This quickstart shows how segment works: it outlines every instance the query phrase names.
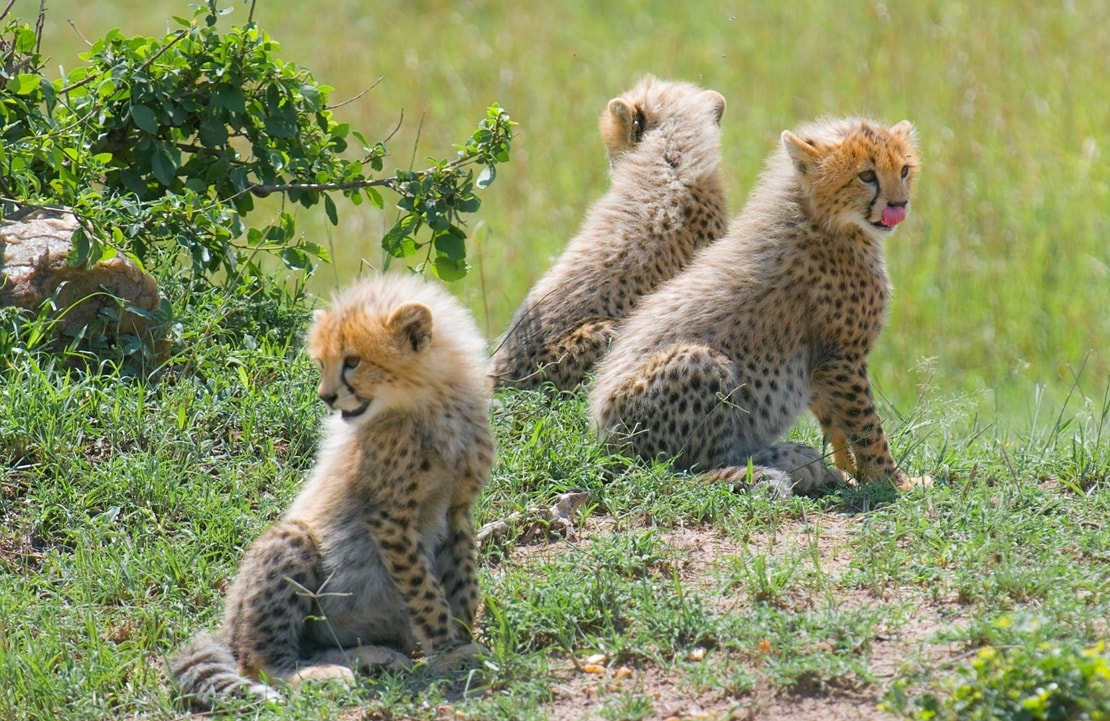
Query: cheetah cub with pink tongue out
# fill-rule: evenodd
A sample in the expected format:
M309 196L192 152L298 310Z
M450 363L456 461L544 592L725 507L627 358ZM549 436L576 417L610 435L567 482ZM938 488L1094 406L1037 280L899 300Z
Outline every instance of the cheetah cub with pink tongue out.
M701 251L685 271L642 300L627 320L600 369L590 397L593 420L612 445L645 458L672 457L677 468L699 472L713 480L744 482L750 469L778 495L810 490L840 477L826 467L818 449L779 441L807 405L814 413L831 444L836 465L864 482L888 478L901 487L910 483L896 467L874 404L867 373L867 359L884 323L890 290L881 244L906 217L918 163L913 127L907 120L888 128L869 120L852 118L816 122L782 134L780 150L771 156L746 205L723 239Z

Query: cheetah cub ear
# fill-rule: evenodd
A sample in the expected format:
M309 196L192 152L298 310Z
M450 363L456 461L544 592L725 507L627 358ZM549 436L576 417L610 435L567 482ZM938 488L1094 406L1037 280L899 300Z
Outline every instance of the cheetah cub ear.
M720 124L726 109L726 99L719 93L712 90L706 90L704 93L714 105L715 115L715 122L719 127Z
M798 173L805 176L815 168L821 155L821 150L814 142L801 137L785 129L781 135L781 139L785 149Z
M413 352L418 352L430 344L432 335L432 315L429 307L417 302L407 302L397 307L391 314L386 322L386 327L391 330L402 344L411 346Z
M618 97L609 101L608 106L608 111L611 121L607 130L611 134L619 136L619 142L612 143L612 147L625 147L630 146L638 142L643 132L643 124L642 117L636 117L627 103Z
M916 133L913 124L908 120L903 120L890 128L890 132L894 135L903 139L904 140L912 142Z

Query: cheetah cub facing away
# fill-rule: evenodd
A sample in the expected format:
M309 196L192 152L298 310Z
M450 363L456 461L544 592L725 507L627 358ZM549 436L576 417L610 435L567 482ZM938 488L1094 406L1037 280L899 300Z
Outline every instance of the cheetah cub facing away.
M527 295L493 357L491 374L498 385L534 389L546 381L568 390L581 382L607 352L617 322L624 318L642 296L686 266L696 250L725 234L728 213L720 173L720 123L726 104L720 93L680 82L666 82L647 75L628 93L609 102L598 123L610 160L611 189L590 210L578 235L570 241L563 254Z
M765 480L778 495L809 490L836 478L815 448L779 441L808 404L831 443L837 466L861 480L891 479L900 486L908 483L896 467L873 402L866 362L885 320L885 306L891 291L881 245L907 216L910 189L919 168L912 125L906 120L888 128L862 118L819 121L782 134L780 150L770 157L755 189L725 238L703 250L683 273L643 300L626 322L600 370L590 398L592 419L610 443L648 459L674 457L677 468L698 471L715 480L742 482L753 465L755 480Z
M416 644L438 669L474 653L469 634L479 600L471 508L491 469L494 447L487 414L489 395L484 341L470 315L444 290L411 277L387 276L354 285L337 297L329 310L317 311L307 337L308 352L322 372L317 394L336 413L327 420L314 470L287 513L248 549L229 591L223 623L215 634L203 633L169 661L174 678L193 707L207 708L222 699L241 697L281 698L266 682L280 680L294 685L306 679L353 679L353 671L407 667Z

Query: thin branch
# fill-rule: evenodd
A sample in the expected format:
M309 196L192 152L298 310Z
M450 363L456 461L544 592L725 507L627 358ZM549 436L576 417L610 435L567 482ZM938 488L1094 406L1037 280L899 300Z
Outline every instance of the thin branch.
M396 125L393 129L382 142L387 143L391 141L392 139L400 129L403 123L404 119L404 111L402 107L402 109Z
M331 191L383 186L392 188L398 182L398 178L394 177L365 179L354 181L327 183L292 183L267 185L263 184L255 184L248 187L244 192L249 192L258 197L265 197L273 193L283 193L300 190L313 191ZM418 178L422 178L439 170L455 170L477 160L473 157L465 157L450 162L442 168L437 166L414 172Z
M229 146L225 145L213 148L182 142L178 142L174 144L179 150L197 155L228 158L229 162L235 158L227 153L228 147ZM238 137L238 134L232 137Z
M257 197L266 197L274 192L283 193L300 190L315 191L327 191L346 190L370 187L391 186L396 182L396 178L377 178L355 181L324 183L294 183L266 185L262 184L254 184L245 189Z
M14 6L15 0L9 0L9 1L3 12L0 12L0 21L7 17L13 6Z
M255 0L251 0L250 5L250 9L248 14L248 18L247 22L249 24L253 22L253 17L256 5Z
M423 123L426 116L423 113L418 124L416 137L413 143L412 154L409 165L410 170L415 163L418 146L421 138Z
M36 21L35 28L36 41L35 52L36 56L40 54L44 23L45 23L46 5L46 0L41 0L39 11Z
M8 213L2 218L5 222L10 221L14 222L19 221L36 212L44 211L49 213L62 215L66 214L75 215L71 209L62 206L37 204L17 199L5 197L0 197L0 203L14 206L18 209Z
M324 106L326 110L332 110L354 102L358 100L383 81L384 76L379 76L372 84L351 98L333 105Z
M87 46L91 46L93 44L80 30L76 25L72 19L67 19L67 22L73 31L78 34Z

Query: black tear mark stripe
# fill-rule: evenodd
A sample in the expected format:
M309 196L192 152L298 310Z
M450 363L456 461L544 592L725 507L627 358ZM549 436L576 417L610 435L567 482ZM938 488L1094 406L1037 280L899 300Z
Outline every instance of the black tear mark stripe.
M869 222L873 214L872 213L881 193L881 183L877 176L875 184L875 191L870 202L868 203L866 217Z
M353 368L349 369L345 368L341 372L341 382L344 387L350 392L350 394L357 397L357 394L355 390L348 380L348 373L354 370Z

